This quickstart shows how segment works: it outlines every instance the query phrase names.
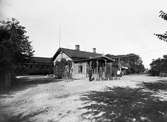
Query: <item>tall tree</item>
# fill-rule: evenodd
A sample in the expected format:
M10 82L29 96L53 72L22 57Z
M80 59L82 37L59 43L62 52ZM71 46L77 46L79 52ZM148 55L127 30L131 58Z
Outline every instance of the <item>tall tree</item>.
M167 73L167 67L166 69L167 65L167 56L165 55L164 54L163 58L159 58L155 60L152 61L150 65L150 74L152 75L159 76L161 72L162 73ZM159 39L164 41L167 42L167 31L163 34L155 34ZM159 17L165 20L166 22L167 20L167 13L163 12L165 11L160 11Z
M27 60L29 60L31 56L33 56L34 49L33 51L31 44L32 43L28 40L28 36L26 36L26 32L25 27L20 24L20 22L13 18L10 20L4 21L0 21L0 78L1 76L0 81L3 79L4 80L6 79L5 72L6 73L10 73L12 72L14 73L19 65L23 63ZM9 81L10 79L11 78L7 78ZM4 77L5 77L5 78L1 78Z

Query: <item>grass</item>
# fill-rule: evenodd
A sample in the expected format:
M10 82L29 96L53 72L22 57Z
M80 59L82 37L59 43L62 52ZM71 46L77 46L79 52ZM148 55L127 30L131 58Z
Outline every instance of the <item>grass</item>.
M94 120L98 122L149 122L166 122L167 118L167 102L165 101L161 101L156 97L152 96L152 92L146 92L141 88L134 88L136 89L129 88L125 88L118 87L114 88L109 88L105 91L93 91L83 95L81 99L85 102L85 106L80 109L84 109L87 111L86 112L82 114L82 117L87 119Z

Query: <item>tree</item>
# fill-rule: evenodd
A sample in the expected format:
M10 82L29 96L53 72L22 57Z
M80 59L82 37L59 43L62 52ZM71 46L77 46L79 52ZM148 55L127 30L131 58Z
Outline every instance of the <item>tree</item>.
M64 58L63 58L59 61L57 61L55 62L54 73L56 76L56 77L60 79L64 77L65 73L64 75L65 71L65 66L68 65L69 66L69 70L70 70L72 66L72 62L68 60L67 60Z
M130 74L136 73L140 73L144 72L145 68L144 67L143 62L140 56L136 54L128 54L126 55L121 58L122 64L128 67L127 73Z
M130 68L132 73L140 73L144 72L145 68L144 67L143 62L140 56L135 54L131 54L126 56L130 57L129 58L129 60Z
M33 56L34 51L32 48L31 43L28 39L28 36L26 36L26 31L24 26L20 25L20 22L13 18L10 20L4 21L0 21L0 81L4 80L9 76L6 76L6 74L10 74L10 78L7 78L7 80L11 80L11 74L14 74L19 66L20 65L24 63L25 61L30 60L31 56ZM3 78L4 76L5 78Z
M155 60L154 59L150 65L150 74L154 76L159 76L161 72L162 73L167 73L167 67L166 69L167 65L167 56L165 55L164 54L163 58L159 58ZM167 42L167 31L163 34L155 34L159 39L164 41ZM166 22L167 20L167 13L166 13L163 11L158 12L160 13L159 17L165 20Z
M119 64L122 64L120 65L124 67L128 67L128 69L126 71L127 74L142 73L145 71L145 66L144 68L143 62L140 56L136 54L134 54L130 53L132 54L122 55L113 55L107 54L106 56L110 57L111 58L115 59L115 61L113 65L113 67L114 67L118 68L119 66Z
M167 31L163 34L155 34L159 39L164 41L167 42ZM158 12L161 14L158 16L167 21L167 13L166 13L163 11Z
M161 72L162 73L167 73L167 56L165 55L164 54L163 58L159 58L155 60L154 59L150 65L150 74L154 76L159 76Z

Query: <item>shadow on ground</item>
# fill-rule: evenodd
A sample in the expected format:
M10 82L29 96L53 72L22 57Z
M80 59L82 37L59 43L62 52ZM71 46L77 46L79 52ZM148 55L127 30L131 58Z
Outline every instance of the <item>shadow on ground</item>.
M61 79L49 78L33 78L35 79L27 77L25 78L17 78L11 88L7 90L1 91L0 92L0 97L2 97L2 94L6 94L10 95L11 93L20 91L25 90L31 87L31 88L34 87L35 87L40 84L45 84L53 82L57 82L62 81Z
M144 83L142 84L144 88L146 88L150 90L156 91L161 90L167 90L167 80L159 80L159 81L151 83L146 82L142 82Z
M47 109L43 110L39 110L41 111L32 112L31 114L26 115L20 114L16 116L12 116L12 118L10 115L10 117L7 115L3 115L3 118L2 116L1 118L2 114L0 117L1 117L0 120L0 122L33 122L33 120L30 120L31 118L37 115L42 113L47 112Z
M115 87L117 88L107 88L107 90L103 91L94 91L84 94L81 98L84 102L84 107L80 108L86 110L86 112L82 114L82 118L93 120L97 122L166 122L167 118L167 101L161 101L156 97L152 96L152 92L146 92L141 88L136 88L134 89L126 87L128 88Z
M35 78L23 77L25 78L20 78L16 79L14 86L9 90L8 91L4 91L0 92L0 99L7 98L12 98L15 93L18 92L25 90L29 88L36 87L36 86L41 84L45 84L49 83L62 81L61 79L49 78ZM0 122L33 122L30 119L37 115L48 111L48 109L49 109L51 108L46 108L44 107L41 109L37 111L30 113L26 115L20 114L16 116L11 115L9 114L8 116L8 113L4 113L3 110L6 106L2 105L0 100ZM23 102L25 102L24 100Z
M23 78L17 78L16 81L16 85L29 84L43 84L51 82L56 82L61 81L61 79L49 78L50 77L42 78L32 78L27 77Z

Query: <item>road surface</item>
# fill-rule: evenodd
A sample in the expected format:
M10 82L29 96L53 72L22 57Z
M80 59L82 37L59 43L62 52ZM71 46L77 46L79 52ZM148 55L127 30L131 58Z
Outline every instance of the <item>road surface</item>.
M66 81L62 81L56 82L56 80L52 82L47 83L43 83L32 85L15 90L7 94L1 94L0 97L0 121L4 122L13 121L17 122L22 121L26 122L24 121L45 122L89 122L89 120L83 119L80 115L85 111L81 109L80 108L84 105L80 98L84 93L94 90L99 91L99 90L103 90L107 87L121 86L122 87L139 87L139 85L137 85L143 82L153 82L164 79L167 80L167 78L155 77L148 76L144 75L130 75L128 76L123 76L120 80L102 81L94 81L90 82L87 80L76 80L68 82Z

